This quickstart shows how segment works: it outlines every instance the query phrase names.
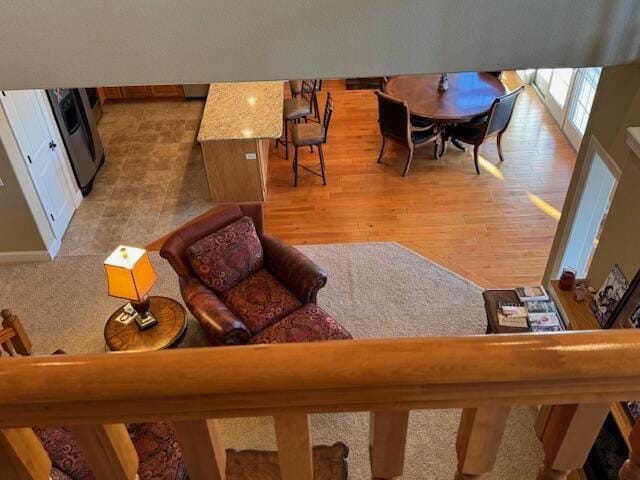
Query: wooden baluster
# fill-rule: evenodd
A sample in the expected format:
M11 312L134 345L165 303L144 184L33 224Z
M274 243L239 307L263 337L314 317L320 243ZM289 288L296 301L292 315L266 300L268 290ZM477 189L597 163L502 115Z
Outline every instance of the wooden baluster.
M208 419L190 421L173 422L174 429L179 446L183 454L190 480L224 480L226 467L226 453L221 440L216 420Z
M138 456L127 430L125 424L106 424L95 426L75 426L70 428L85 458L97 480L136 480L139 461Z
M2 343L2 347L9 355L9 356L13 357L17 356L17 353L13 345L11 340L8 340Z
M565 480L570 472L583 466L600 430L610 410L611 403L598 403L596 404L582 404L560 405L554 406L549 415L542 437L542 442L545 455L545 461L540 470L536 480Z
M51 462L48 455L35 434L30 428L11 428L0 430L0 478L4 479L21 480L45 480L50 478L51 470Z
M369 443L371 472L374 479L388 479L398 477L403 474L409 415L409 410L392 411L376 411L370 413L370 420Z
M0 316L2 317L2 326L5 328L12 328L15 332L16 336L12 338L12 344L16 351L21 355L30 355L32 348L31 342L18 317L12 313L9 309L5 309L0 312Z
M456 448L458 459L457 471L455 476L455 480L469 480L479 478L484 474L492 471L496 460L499 447L504 433L511 407L482 407L480 408L468 408L463 410L460 422L456 444Z
M291 415L282 415L274 416L275 431L278 448L278 452L279 462L282 480L313 480L313 471L312 450L310 438L310 429L309 416L306 414L293 414Z
M631 450L629 455L629 459L624 463L620 470L619 475L619 480L640 480L640 422L636 422L629 436L629 442L631 446Z

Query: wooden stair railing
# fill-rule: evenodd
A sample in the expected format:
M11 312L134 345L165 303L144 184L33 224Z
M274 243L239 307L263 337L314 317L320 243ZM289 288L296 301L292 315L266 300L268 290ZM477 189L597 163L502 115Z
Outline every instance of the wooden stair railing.
M83 452L94 451L87 459L99 480L107 470L113 479L134 480L137 461L121 423L164 420L172 421L192 480L225 478L224 448L217 433L216 418L273 415L283 480L313 480L309 419L311 413L371 411L370 456L373 477L390 479L402 475L409 413L410 409L463 408L457 443L458 464L457 479L475 479L492 470L511 406L521 405L555 405L540 431L546 459L537 480L564 479L569 470L581 467L613 401L640 398L640 362L619 360L640 358L640 331L615 330L539 335L526 334L467 337L435 337L185 349L158 352L0 358L0 478L40 480L50 466L41 446L35 444L31 426L68 425L77 435ZM621 473L622 480L638 480L640 437L637 427L631 434L632 455Z

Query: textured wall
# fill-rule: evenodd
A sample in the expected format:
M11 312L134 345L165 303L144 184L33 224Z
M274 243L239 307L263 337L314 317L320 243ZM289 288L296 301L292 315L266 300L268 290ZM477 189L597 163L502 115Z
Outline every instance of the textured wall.
M54 0L3 0L0 15L0 44L1 48L0 89L76 86L179 83L313 77L348 77L387 74L471 70L487 70L522 67L607 65L640 61L640 0L286 0Z

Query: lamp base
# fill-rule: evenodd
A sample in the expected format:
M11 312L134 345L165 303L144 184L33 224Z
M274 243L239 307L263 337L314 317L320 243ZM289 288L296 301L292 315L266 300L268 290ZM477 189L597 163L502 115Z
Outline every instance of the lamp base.
M158 323L156 318L149 312L150 302L150 298L147 294L140 302L131 302L132 306L138 314L135 319L138 326L140 330L144 330Z

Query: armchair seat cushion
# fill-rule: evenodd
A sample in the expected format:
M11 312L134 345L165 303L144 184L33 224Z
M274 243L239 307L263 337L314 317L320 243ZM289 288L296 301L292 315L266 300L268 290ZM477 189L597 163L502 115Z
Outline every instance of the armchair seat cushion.
M139 459L138 475L140 479L151 480L186 480L188 476L181 452L178 446L170 423L158 422L160 423L131 424L127 427ZM34 429L42 444L52 460L52 480L94 480L94 476L70 430L64 427L56 428Z
M263 250L252 219L246 216L205 237L186 248L186 255L193 269L202 282L217 293L221 293L226 291L262 268L263 264Z
M230 310L244 323L251 333L255 335L300 307L302 302L290 292L270 273L263 269L249 277L234 287L221 294L221 299Z
M312 342L318 341L351 339L353 337L340 324L327 313L315 304L307 304L271 326L249 340L249 344L270 343L279 343Z

